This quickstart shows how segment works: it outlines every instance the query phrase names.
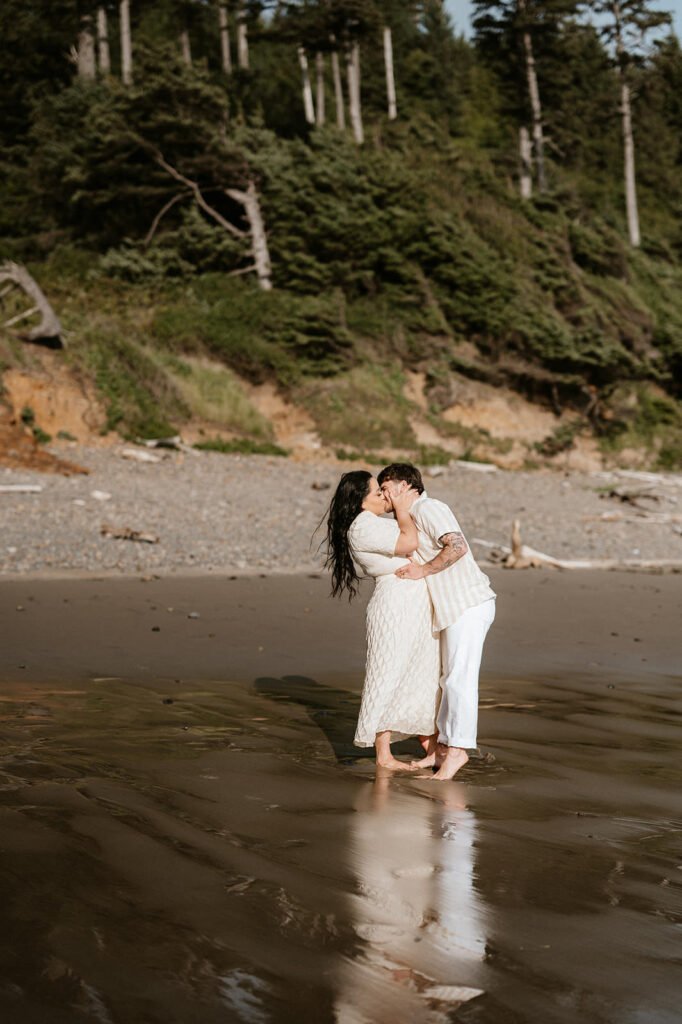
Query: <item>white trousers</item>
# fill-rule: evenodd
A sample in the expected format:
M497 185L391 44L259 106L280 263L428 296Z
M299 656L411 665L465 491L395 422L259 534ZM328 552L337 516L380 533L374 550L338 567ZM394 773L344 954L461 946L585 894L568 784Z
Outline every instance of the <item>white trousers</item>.
M441 631L441 674L440 683L442 694L437 720L440 743L450 746L471 749L477 746L478 690L478 679L484 641L495 616L495 599L492 598L463 612L456 622Z

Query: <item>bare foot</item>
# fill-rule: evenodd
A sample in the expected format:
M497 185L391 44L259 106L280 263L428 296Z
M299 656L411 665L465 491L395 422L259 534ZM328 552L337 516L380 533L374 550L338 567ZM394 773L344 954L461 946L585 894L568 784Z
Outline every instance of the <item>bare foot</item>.
M436 765L436 753L434 750L432 753L428 754L423 758L418 760L414 760L410 762L410 766L415 769L422 768L432 767Z
M440 781L446 781L452 779L457 772L466 764L469 759L465 749L453 747L448 747L447 752L438 771L433 775L433 779Z
M381 768L393 771L412 771L413 769L411 765L391 757L381 761L377 759L377 766Z
M437 742L427 751L426 756L422 759L410 762L414 768L428 767L439 767L443 762L449 748L445 745Z
M448 749L445 745L437 742L435 735L429 738L430 742L429 747L425 747L425 757L419 760L413 760L411 763L412 767L417 768L439 767L442 763L444 759Z
M430 753L432 748L435 747L437 740L438 734L437 732L429 735L419 735L418 738L419 742L423 748L426 755Z

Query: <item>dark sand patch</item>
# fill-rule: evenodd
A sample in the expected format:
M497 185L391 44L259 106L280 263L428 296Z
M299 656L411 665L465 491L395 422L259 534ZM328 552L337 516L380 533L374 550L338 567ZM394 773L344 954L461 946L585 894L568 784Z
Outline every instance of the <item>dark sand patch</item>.
M456 782L439 786L427 778L377 778L372 762L351 747L363 660L362 610L326 601L326 581L309 579L3 582L0 586L0 611L5 628L0 715L0 1015L13 1022L148 1024L300 1023L341 1024L560 1022L671 1022L679 1020L680 819L678 631L681 578L499 574L495 581L503 599L489 645L481 694L481 746L494 760L473 759Z
M3 623L3 654L0 679L11 680L23 673L33 681L85 679L95 676L114 676L137 680L212 679L252 680L257 675L305 674L325 683L362 670L364 662L364 605L371 591L367 586L356 603L329 600L329 580L320 574L231 577L172 576L143 582L138 578L0 579L0 616ZM537 678L551 673L622 677L679 673L681 665L682 575L542 571L512 572L496 569L490 576L499 596L496 620L485 646L484 673L491 676Z

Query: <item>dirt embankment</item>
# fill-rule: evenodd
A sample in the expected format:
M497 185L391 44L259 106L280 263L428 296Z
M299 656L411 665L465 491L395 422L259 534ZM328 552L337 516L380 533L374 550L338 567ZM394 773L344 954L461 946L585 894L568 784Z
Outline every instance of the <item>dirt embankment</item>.
M587 473L605 468L604 457L595 438L577 432L565 449L548 455L542 448L543 442L571 424L571 413L557 414L504 387L458 377L450 382L452 404L435 417L430 407L425 373L407 370L403 394L411 409L409 423L417 447L414 451L382 445L381 451L387 458L418 458L417 448L441 452L445 463L450 458L489 462L506 469L527 469L536 466ZM47 440L75 441L93 447L107 446L121 439L107 430L107 415L92 380L68 365L61 353L37 349L26 364L5 369L0 392L0 466L70 473L79 469L42 447ZM312 413L280 393L274 383L254 385L233 375L239 401L247 403L269 428L274 442L289 452L294 461L338 461L333 447L324 447ZM227 425L197 414L180 426L183 439L190 444L210 438L233 440L240 435ZM643 468L647 457L645 452L620 452L617 463L630 468Z
M90 472L47 450L42 443L47 438L79 441L89 444L102 443L106 417L91 382L64 364L61 354L51 351L41 351L33 356L30 366L8 368L2 377L0 412L0 465L12 468L69 474Z

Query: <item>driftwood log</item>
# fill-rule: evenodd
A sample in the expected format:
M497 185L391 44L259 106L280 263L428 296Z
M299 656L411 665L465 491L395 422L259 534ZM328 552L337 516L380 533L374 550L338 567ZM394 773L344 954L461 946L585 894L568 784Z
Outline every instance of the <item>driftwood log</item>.
M24 267L13 262L6 262L0 266L0 287L5 286L0 295L0 299L16 286L34 303L31 307L1 324L2 328L8 330L17 324L35 314L40 314L40 322L35 326L15 332L23 339L31 342L57 340L63 345L62 328L60 322L46 297L36 282Z
M669 571L678 572L682 571L682 560L677 559L665 560L628 559L621 560L613 559L583 559L573 560L553 558L521 543L520 522L517 518L513 524L511 542L511 548L478 538L473 538L473 543L492 549L490 557L494 561L499 561L505 568L516 569L538 568L545 567L566 570L605 570L654 571Z

